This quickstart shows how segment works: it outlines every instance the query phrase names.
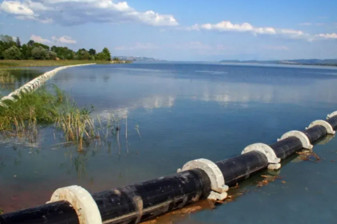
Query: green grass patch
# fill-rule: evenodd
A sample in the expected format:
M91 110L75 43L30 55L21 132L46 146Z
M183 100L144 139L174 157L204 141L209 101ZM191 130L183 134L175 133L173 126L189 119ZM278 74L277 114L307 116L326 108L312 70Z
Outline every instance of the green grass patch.
M55 87L53 93L47 91L44 87L32 93L24 94L21 99L16 101L17 102L7 101L5 102L8 107L0 107L0 132L4 135L14 137L20 137L28 139L31 142L35 142L37 135L37 124L51 124L55 122L59 113L59 111L65 103L65 96L60 90Z
M84 60L0 60L0 68L4 68L21 67L34 67L53 66L63 66L67 65L86 64L90 63L105 64L110 64L110 61L102 61Z
M36 143L38 134L39 126L44 125L50 125L54 124L57 129L62 131L64 139L68 142L72 142L78 146L78 151L82 151L85 145L88 145L92 140L103 141L116 134L116 129L119 121L112 115L107 119L102 120L99 116L95 120L90 115L93 109L81 108L77 107L75 103L69 100L62 91L60 91L56 86L52 91L48 90L44 87L43 87L34 92L22 95L22 97L15 102L9 101L5 101L7 107L0 107L0 133L2 136L20 138L32 143Z

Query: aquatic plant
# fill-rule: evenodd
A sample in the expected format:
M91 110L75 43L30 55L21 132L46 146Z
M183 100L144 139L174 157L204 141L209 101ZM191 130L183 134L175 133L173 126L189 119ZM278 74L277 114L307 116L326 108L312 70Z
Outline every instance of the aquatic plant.
M93 142L99 145L107 143L110 144L111 139L115 137L120 151L120 124L121 120L116 117L112 114L105 114L105 117L99 116L94 118L90 115L94 108L80 108L64 94L61 90L54 86L53 88L43 87L32 93L24 93L21 98L14 101L5 101L6 107L0 107L0 135L7 137L12 137L21 138L31 143L36 143L37 141L39 126L55 124L56 129L62 131L62 135L68 144L70 142L77 145L77 150L80 152L84 150L85 146ZM126 122L125 136L127 142L127 119ZM139 127L136 127L137 132L140 136Z
M76 142L78 145L78 151L83 151L83 141L91 139L96 137L95 125L93 120L90 116L90 112L86 109L81 109L71 106L73 107L68 107L68 109L61 112L57 118L56 123L56 127L61 128L67 141Z
M47 91L46 88L42 88L37 91L33 93L22 94L22 98L20 100L12 101L6 101L6 107L0 107L0 132L6 136L17 137L23 137L27 139L33 143L37 136L37 124L50 124L54 122L56 117L58 116L58 112L57 108L62 105L62 101L64 97L60 90L55 87L53 93Z

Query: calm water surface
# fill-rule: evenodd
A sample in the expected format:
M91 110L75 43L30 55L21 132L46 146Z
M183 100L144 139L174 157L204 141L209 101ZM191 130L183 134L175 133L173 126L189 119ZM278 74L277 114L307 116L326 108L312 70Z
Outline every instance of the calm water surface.
M28 70L24 68L19 68L17 69L0 69L0 96L4 96L8 94L24 84L46 71L51 68L32 68Z
M292 130L302 130L313 120L324 119L327 113L337 110L337 68L246 66L211 64L164 63L157 64L100 65L72 68L62 71L49 81L48 85L55 84L73 98L80 107L95 107L92 116L108 117L113 114L120 119L121 132L118 140L116 136L104 144L89 144L83 153L78 153L76 146L65 144L59 137L60 133L52 127L41 127L38 142L34 144L12 139L2 139L0 154L0 207L7 212L44 203L55 189L62 186L78 184L94 192L174 173L187 161L198 158L206 158L216 161L238 155L246 145L257 142L272 143L285 132ZM336 195L337 191L337 141L334 137L329 143L316 145L314 149L320 158L319 161L303 161L295 157L286 161L278 174L281 178L263 187L257 187L261 173L242 183L232 194L241 195L231 202L212 208L207 208L189 215L173 215L162 217L160 222L190 223L336 223L337 213Z

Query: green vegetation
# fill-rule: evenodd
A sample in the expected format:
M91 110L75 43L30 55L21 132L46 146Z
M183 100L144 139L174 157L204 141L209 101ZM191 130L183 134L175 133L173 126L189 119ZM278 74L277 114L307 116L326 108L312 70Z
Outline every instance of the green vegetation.
M56 128L63 131L63 135L66 141L75 143L81 152L84 148L84 143L88 144L93 140L106 140L112 135L116 134L116 128L118 125L118 121L112 116L104 122L102 122L100 117L94 119L90 116L91 110L84 108L80 109L64 95L65 94L55 87L52 91L47 91L46 88L41 88L32 93L24 94L21 99L14 102L10 101L6 101L7 107L0 107L0 135L7 137L13 137L25 139L31 143L37 142L38 128L41 125L46 125L55 124Z
M66 47L62 47L54 46L50 47L46 45L40 43L34 42L32 39L25 44L21 45L21 42L19 38L14 39L13 37L6 35L0 35L0 60L88 60L92 61L96 60L101 61L110 61L111 57L110 52L108 48L103 48L102 52L96 53L96 50L92 49L88 50L84 49L85 48L80 49L76 52Z
M69 65L84 64L91 63L104 64L108 64L111 62L107 61L100 61L80 60L0 60L0 69L6 69L14 67L33 67L52 66L60 66Z
M78 143L78 151L83 151L83 141L87 141L97 138L95 130L94 120L90 117L90 112L86 109L79 109L75 107L70 107L69 109L64 111L60 113L56 120L56 126L62 130L67 141L74 142Z
M21 99L14 102L10 101L6 102L7 107L0 107L0 130L1 134L8 136L13 137L25 138L31 142L35 142L37 135L37 124L50 124L54 122L59 113L59 111L62 107L64 103L64 95L56 87L54 93L48 92L45 88L41 88L35 92L26 94L23 95Z

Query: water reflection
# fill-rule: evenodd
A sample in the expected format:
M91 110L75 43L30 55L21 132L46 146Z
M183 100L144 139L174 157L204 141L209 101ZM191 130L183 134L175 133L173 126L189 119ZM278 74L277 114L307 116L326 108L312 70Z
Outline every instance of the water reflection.
M68 73L58 75L53 81L71 94L80 105L94 105L96 110L100 113L113 110L125 115L129 111L139 108L148 109L172 107L177 100L182 99L216 102L225 105L231 103L247 103L251 102L266 103L309 104L313 102L328 103L337 103L337 92L335 87L337 83L336 69L315 68L317 69L278 67L260 67L212 65L157 64L136 64L120 66L93 66L86 70L82 69L73 74Z
M26 69L8 69L4 70L0 70L0 95L6 95L36 77L42 74L42 70Z

